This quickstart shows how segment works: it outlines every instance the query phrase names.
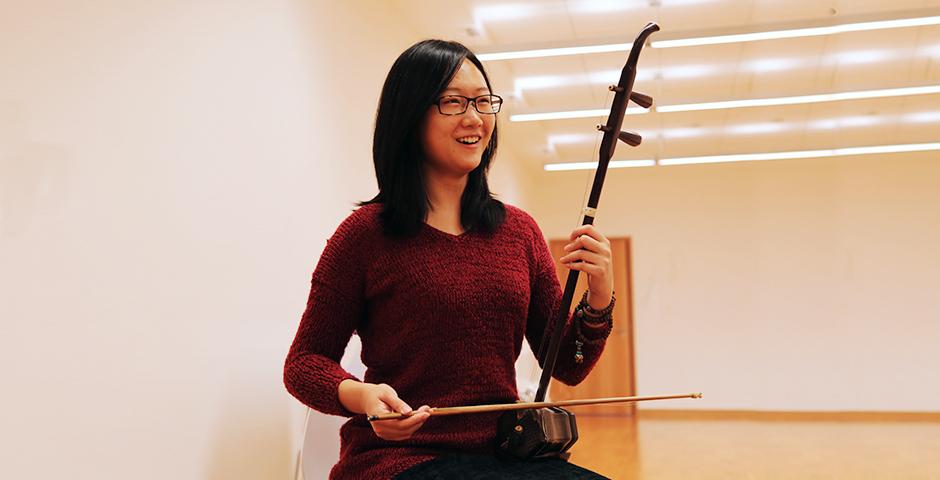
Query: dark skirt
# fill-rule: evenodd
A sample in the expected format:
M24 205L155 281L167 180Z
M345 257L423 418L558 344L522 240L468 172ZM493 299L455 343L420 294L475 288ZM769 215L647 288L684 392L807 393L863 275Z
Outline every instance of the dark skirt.
M548 459L529 461L512 461L502 460L492 455L449 454L415 466L396 476L394 480L451 480L455 479L498 480L512 479L521 480L531 479L608 480L608 478L560 459Z

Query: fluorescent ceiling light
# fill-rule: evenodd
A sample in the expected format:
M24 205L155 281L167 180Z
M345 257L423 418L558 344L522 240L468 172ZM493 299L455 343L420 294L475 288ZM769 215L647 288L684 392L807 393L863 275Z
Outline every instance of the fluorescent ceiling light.
M605 83L610 84L618 82L621 75L621 70L615 69L607 70L592 72L588 74L588 78L591 83ZM640 80L640 71L637 71L637 76L636 80ZM647 76L652 79L652 74L650 73ZM650 72L650 70L646 68L645 72Z
M662 130L658 132L658 135L663 138L671 139L684 138L689 138L702 136L709 132L710 129L693 127L689 127L687 128L671 128Z
M630 49L633 44L625 43L620 44L596 45L591 46L552 48L518 51L487 53L477 54L478 59L482 61L511 60L516 59L535 58L583 54L604 53L626 51Z
M622 70L611 69L591 72L584 74L552 75L538 75L517 77L514 82L514 91L520 95L525 90L545 89L565 86L591 84L609 84L618 83ZM691 78L698 78L720 72L727 72L733 69L733 65L694 64L669 66L660 69L646 68L636 72L636 83L643 83L657 79L672 80ZM750 72L767 73L812 66L808 59L779 57L781 58L763 58L741 63L743 69ZM836 53L824 57L827 64L860 64L876 62L892 58L892 52L885 50L856 50ZM940 57L940 45L919 48L916 53L917 57Z
M839 118L838 121L841 127L860 127L871 126L883 123L884 117L880 117L875 115L863 115L861 116L848 116Z
M922 50L927 56L936 58L940 59L940 44L924 47Z
M513 84L515 93L520 94L526 90L534 90L554 88L574 85L597 84L615 84L620 80L621 70L604 70L581 74L557 75L538 75L517 77ZM652 80L658 75L668 79L674 79L686 77L696 77L712 73L718 68L713 66L692 65L667 68L661 71L655 71L651 69L645 69L637 72L635 82L644 82Z
M617 70L603 70L581 74L557 75L542 75L517 77L514 82L514 93L518 96L524 96L524 90L541 90L575 85L594 84L612 84L618 82L621 72ZM711 65L680 65L656 70L650 68L637 71L636 83L650 81L659 78L669 80L688 78L697 78L711 74L716 71L729 69ZM891 52L884 50L858 50L833 54L826 57L831 62L842 64L856 64L880 61L891 58ZM793 58L766 58L743 63L743 68L753 72L768 73L808 65L805 60ZM940 58L940 45L918 49L918 56L929 56L935 54ZM659 107L657 111L667 111L674 106ZM812 98L808 101L817 101Z
M644 138L658 137L668 139L673 139L699 137L708 134L715 135L725 133L737 134L766 133L795 128L803 122L775 122L771 123L743 124L727 126L723 129L698 127L681 127L656 130L641 130L637 132ZM817 120L808 123L807 127L814 130L829 130L837 128L866 127L885 123L894 122L897 117L876 115L859 115ZM600 133L568 133L547 135L547 143L551 146L559 145L582 144L595 141ZM904 123L940 123L940 111L924 111L903 115L899 120Z
M940 143L924 143L922 144L886 145L876 146L852 147L835 149L802 151L761 153L676 158L659 160L658 165L663 166L750 161L819 158L856 155L902 153L940 150ZM543 167L545 171L559 171L596 169L598 162L547 163ZM607 168L623 168L628 167L651 166L657 162L650 160L623 160L610 162Z
M621 0L568 0L567 5L568 10L572 13L579 14L591 14L604 13L643 8L649 5L644 2L633 2Z
M681 65L663 68L658 71L663 79L670 80L686 78L695 78L707 75L712 74L718 70L718 66L714 65Z
M921 144L889 145L856 147L820 150L759 153L710 156L690 157L666 159L661 159L658 164L663 166L676 165L714 163L749 161L757 161L791 159L820 158L840 156L928 151L940 150L940 143L925 143Z
M808 127L813 130L831 130L835 129L839 127L839 119L823 119L821 120L816 120L809 123Z
M817 130L831 130L836 128L853 127L859 127L870 126L882 123L888 119L882 117L871 115L865 115L861 116L854 116L840 117L828 119L816 120L811 122L807 125L810 129Z
M908 114L902 117L905 122L918 123L926 123L935 122L940 123L940 111L930 111L926 112L920 112Z
M806 64L804 60L792 58L765 58L747 62L743 64L744 68L750 71L757 72L776 72L790 69L802 64Z
M731 126L725 129L727 133L734 134L753 134L772 133L782 131L787 129L788 125L781 123L747 123L738 125Z
M862 51L855 51L838 53L831 55L832 60L839 64L862 64L878 62L888 59L892 56L892 52L885 50L866 50Z
M549 171L587 170L592 170L597 168L599 162L575 162L573 163L556 163L544 165L544 170ZM608 168L652 167L656 165L655 160L613 160L608 163Z
M691 127L687 128L672 128L659 130L643 131L637 132L644 138L650 138L657 137L669 139L689 138L702 136L710 132L711 129L696 127ZM547 136L547 143L549 148L553 149L558 145L574 145L591 143L597 141L603 133L598 132L588 134L584 133L551 134Z
M940 93L940 85L848 92L787 97L739 100L658 106L656 110L663 113L751 107L764 106L776 106L837 101L905 96Z
M730 35L684 39L652 41L650 45L655 48L666 48L755 41L771 39L793 38L811 36L828 35L848 32L934 25L940 25L940 16L856 23L831 26ZM549 48L515 51L481 53L476 56L482 61L491 61L601 53L630 51L633 43L617 43L574 47Z
M549 120L570 119L599 117L603 117L610 114L610 108L606 109L596 109L571 111L551 112L524 114L510 115L510 121L517 122ZM630 107L624 113L630 115L648 113L648 109Z
M865 31L898 28L924 26L940 24L940 16L854 23L829 26L738 34L672 40L652 41L650 45L654 48L667 48L748 42L755 41L828 35L860 31Z
M500 22L544 15L566 15L570 13L579 14L596 14L644 8L648 7L647 3L641 2L618 0L570 0L564 5L549 4L541 5L537 4L517 3L484 5L473 8L473 13L478 22L483 23ZM672 4L697 3L711 0L672 0Z
M596 84L618 84L622 71L617 69L603 71L590 73L589 72L588 77L591 83ZM641 83L648 81L654 80L656 76L660 74L659 72L649 68L637 71L636 74L635 81Z
M883 98L940 93L940 85L848 92L788 97L737 100L688 104L665 105L655 107L656 111L664 113L709 110L769 106L777 106L861 99ZM546 112L530 114L519 114L510 116L510 120L515 122L600 117L609 115L609 109L594 109L588 110ZM638 114L647 113L649 109L635 108L626 109L626 114Z
M577 144L591 142L595 141L599 133L587 134L577 133L575 134L556 134L548 135L547 141L550 146L559 145Z

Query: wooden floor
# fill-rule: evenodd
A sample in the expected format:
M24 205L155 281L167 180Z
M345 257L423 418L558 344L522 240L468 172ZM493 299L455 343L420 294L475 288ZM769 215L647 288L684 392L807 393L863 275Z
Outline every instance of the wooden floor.
M813 417L745 418L698 418L694 415L657 415L651 419L642 415L636 420L626 417L591 417L578 415L580 439L573 449L571 461L614 479L877 479L940 479L940 421L901 419L880 420Z

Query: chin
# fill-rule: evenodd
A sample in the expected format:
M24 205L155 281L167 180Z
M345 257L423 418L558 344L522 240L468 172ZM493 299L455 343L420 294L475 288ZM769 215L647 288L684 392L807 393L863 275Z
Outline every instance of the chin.
M482 157L469 157L471 158L460 156L462 157L454 158L451 164L454 170L463 172L468 173L477 168L478 168L482 161Z
M461 166L465 169L465 174L469 174L470 173L481 165L481 159L477 159L475 162L469 163Z

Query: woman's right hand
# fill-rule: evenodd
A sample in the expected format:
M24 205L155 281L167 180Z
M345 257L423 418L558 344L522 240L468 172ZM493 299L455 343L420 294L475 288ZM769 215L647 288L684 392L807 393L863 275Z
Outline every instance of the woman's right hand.
M341 402L347 409L356 413L363 413L367 415L375 415L395 412L410 415L406 418L398 420L390 420L372 421L371 425L377 436L383 439L393 441L399 441L408 439L423 425L430 415L430 408L426 404L415 411L405 402L399 398L395 390L387 384L369 384L348 379L341 382L339 389L339 397Z

